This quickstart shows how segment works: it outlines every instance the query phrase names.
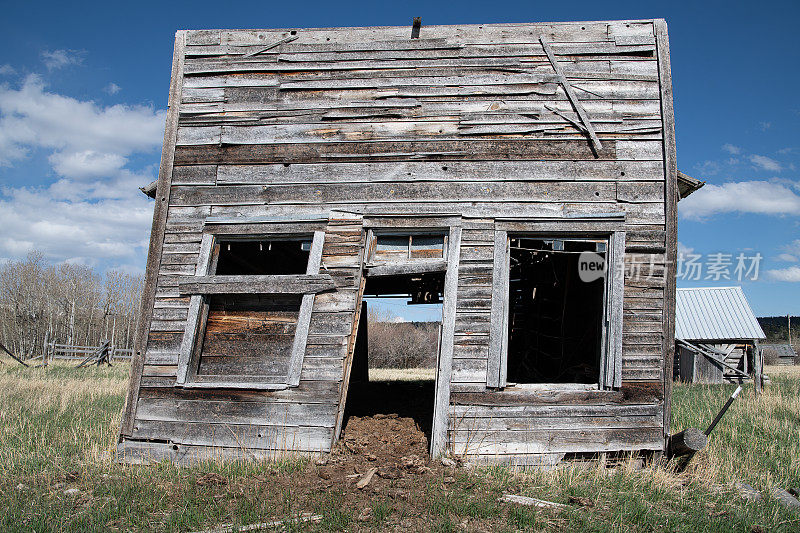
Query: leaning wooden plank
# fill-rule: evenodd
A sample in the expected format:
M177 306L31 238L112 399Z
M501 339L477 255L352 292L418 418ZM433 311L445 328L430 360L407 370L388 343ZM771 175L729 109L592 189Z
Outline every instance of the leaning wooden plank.
M154 211L144 288L142 294L138 325L134 333L134 344L135 350L131 366L131 376L120 428L120 437L130 435L133 430L135 418L136 402L141 382L141 375L150 327L153 305L157 289L158 276L164 239L164 229L167 222L169 201L178 125L178 120L183 80L183 68L185 56L186 31L176 32L172 66L169 102L169 109L167 114L156 195L156 205Z
M0 349L1 349L16 361L26 367L29 367L29 365L19 358L4 346L0 343Z
M455 226L450 229L448 239L448 264L445 280L443 299L441 342L436 380L436 385L432 433L431 456L437 457L445 453L447 446L447 434L449 421L448 410L450 402L450 391L454 345L455 321L459 263L462 231L461 226Z
M200 276L190 277L188 281L179 281L179 291L183 294L254 294L258 293L271 294L313 294L337 288L330 274L316 274L314 275L268 275L264 276L252 275L230 276Z
M257 531L276 528L283 529L294 524L309 522L318 522L324 519L322 515L305 512L294 517L241 526L230 526L226 525L211 529L194 532L195 533L233 533L253 531Z
M302 298L288 370L288 384L293 387L299 386L308 335L315 298L315 294L304 294ZM320 270L325 239L325 231L315 231L307 265L307 275L318 275Z
M598 152L603 148L589 118L584 109L581 103L577 98L572 87L566 77L561 67L558 63L549 45L541 35L539 40L553 67L559 79L562 86L567 94L589 135L594 149Z

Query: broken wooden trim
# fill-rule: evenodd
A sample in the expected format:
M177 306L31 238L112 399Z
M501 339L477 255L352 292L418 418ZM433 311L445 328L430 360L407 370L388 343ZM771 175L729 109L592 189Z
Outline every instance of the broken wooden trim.
M365 273L368 277L393 276L442 272L446 272L447 268L447 260L418 260L416 261L407 261L384 264L367 265Z
M301 302L289 364L288 381L289 385L295 387L299 385L302 368L308 337L315 298L315 294L304 294ZM319 275L322 261L322 254L325 238L325 231L315 231L309 256L306 274L310 276Z
M308 513L300 513L297 517L293 517L286 519L282 519L259 523L240 526L235 526L223 525L216 528L193 532L196 533L237 533L277 528L281 531L291 524L295 524L307 522L318 522L323 519L323 515Z
M267 46L246 54L242 57L253 57L267 51L272 49L282 44L292 42L298 39L298 36L294 35L283 39L273 43Z
M541 508L556 509L565 509L570 507L568 505L519 495L505 494L498 499L499 502L516 504Z
M179 282L179 292L184 295L237 294L253 294L257 293L272 294L313 294L335 289L336 285L332 278L329 274L321 274L307 275L262 275L196 276L188 281Z
M561 67L558 63L552 50L546 40L540 35L539 40L549 60L555 71L560 83L563 87L567 95L591 140L592 145L595 151L599 153L602 149L602 145L592 125L586 112L565 75Z

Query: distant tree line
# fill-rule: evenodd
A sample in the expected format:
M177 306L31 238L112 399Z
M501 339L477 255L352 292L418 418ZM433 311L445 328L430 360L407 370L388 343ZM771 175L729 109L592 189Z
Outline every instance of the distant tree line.
M39 252L32 252L26 258L0 264L0 342L22 358L41 355L45 341L76 345L98 345L103 340L108 340L118 349L132 348L144 280L142 276L112 270L100 275L88 266L65 263L50 266Z
M370 368L398 368L402 369L417 368L435 368L438 354L438 342L440 322L398 322L397 317L384 310L368 307L368 363Z
M766 342L771 342L775 343L782 342L788 342L789 337L788 332L788 323L787 316L779 316L775 317L757 317L766 337ZM800 344L800 317L796 316L791 316L791 338L794 345Z

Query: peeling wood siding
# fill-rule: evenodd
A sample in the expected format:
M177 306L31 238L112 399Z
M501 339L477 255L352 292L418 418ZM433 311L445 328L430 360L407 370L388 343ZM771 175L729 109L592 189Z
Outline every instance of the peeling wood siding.
M346 366L360 284L360 222L333 221L326 232L323 264L338 290L316 296L299 387L279 391L185 390L173 387L189 301L178 288L195 271L205 219L210 216L245 217L303 216L337 209L362 213L463 215L455 319L448 449L482 459L577 451L662 450L664 425L664 312L671 307L665 267L672 243L667 218L672 211L665 181L665 146L660 58L653 21L572 23L424 26L419 39L408 40L408 27L296 29L296 39L252 55L292 35L290 30L187 31L176 105L177 131L160 195L169 197L163 224L163 246L154 248L152 313L136 389L126 414L131 436L120 444L120 456L136 461L149 449L155 456L181 460L215 450L227 456L276 454L287 450L322 451L330 449L347 382ZM623 307L622 391L530 395L486 389L495 217L533 218L625 212L626 263L640 262L641 280L626 274ZM568 118L579 121L537 38L548 40L604 146L595 158L587 137ZM179 443L176 450L161 443Z

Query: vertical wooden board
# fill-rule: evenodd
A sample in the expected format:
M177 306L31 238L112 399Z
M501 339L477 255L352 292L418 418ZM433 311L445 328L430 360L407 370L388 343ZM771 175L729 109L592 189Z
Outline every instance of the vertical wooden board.
M507 329L508 312L507 299L507 286L509 274L507 267L508 239L506 231L496 230L494 234L493 268L492 275L491 312L489 339L489 357L486 381L487 387L497 388L505 384L500 379L502 360L506 355L503 350L504 329Z
M669 44L666 21L659 19L654 22L657 46L663 127L663 156L665 163L664 173L665 185L665 202L666 216L665 220L667 257L663 318L664 388L665 407L664 414L664 427L665 445L670 429L672 379L667 378L670 374L673 362L675 345L674 337L675 327L677 240L677 168L675 130Z
M202 295L191 295L185 330L180 349L176 383L181 384L186 383L191 356L199 333L199 324L202 319L201 313L204 309ZM200 252L195 269L195 275L202 276L208 275L214 244L214 236L210 234L203 234L200 247Z
M613 263L608 265L607 276L610 276L611 297L609 301L611 306L610 313L609 329L608 333L610 341L607 356L614 364L609 366L612 378L607 385L616 388L621 387L622 371L622 346L623 326L624 276L625 232L620 231L612 233L610 241L610 250Z
M186 31L177 31L175 38L169 100L169 109L167 113L153 218L144 287L139 316L139 323L134 336L134 352L131 366L130 379L120 430L120 437L131 435L134 423L137 400L141 381L145 352L153 310L164 239L164 232L167 220L175 149L177 137L179 107L181 99L181 90L183 83L183 67L185 55Z
M304 294L302 299L289 367L288 383L292 388L299 385L310 325L315 296L314 294ZM325 231L315 231L309 256L306 274L319 274L325 238Z
M445 278L440 352L436 378L436 385L432 433L431 456L436 457L443 455L446 451L448 430L450 391L454 342L457 287L458 283L459 251L461 244L461 226L455 226L450 229L448 241L448 265Z

